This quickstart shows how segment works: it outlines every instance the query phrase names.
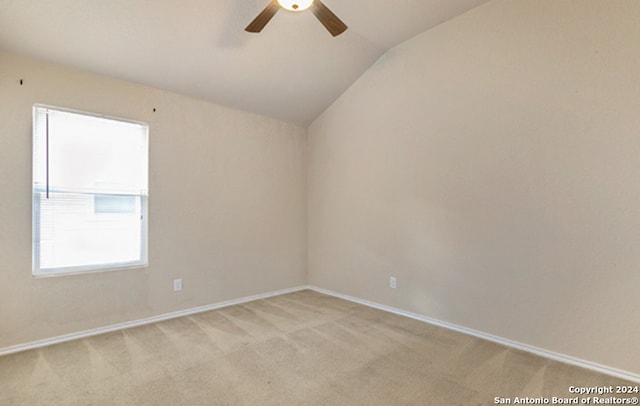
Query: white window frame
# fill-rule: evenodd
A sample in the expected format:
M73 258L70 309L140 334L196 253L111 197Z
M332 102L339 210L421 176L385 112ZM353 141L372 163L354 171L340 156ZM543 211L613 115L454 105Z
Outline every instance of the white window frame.
M32 277L42 277L77 274L139 268L144 268L148 266L148 163L149 157L148 140L149 125L143 122L119 118L40 104L33 104L33 151L32 214ZM36 160L42 158L36 156L36 139L39 135L36 132L37 111L43 109L50 111L68 113L90 118L104 119L141 126L145 132L144 137L144 155L141 159L146 167L145 181L146 191L133 194L115 194L100 192L90 192L86 194L94 196L94 204L96 196L134 196L140 199L140 205L139 209L140 215L140 258L131 261L119 262L105 262L82 265L47 268L41 268L40 254L41 228L40 219L41 197L44 192L42 185L36 186ZM47 174L46 194L50 193ZM49 170L48 165L48 145L47 148L47 171ZM96 209L96 213L102 213ZM57 193L67 193L58 191Z

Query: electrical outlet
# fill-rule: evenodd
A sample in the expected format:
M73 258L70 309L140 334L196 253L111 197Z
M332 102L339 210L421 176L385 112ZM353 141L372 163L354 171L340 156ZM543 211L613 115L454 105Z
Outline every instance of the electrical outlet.
M396 277L390 277L389 283L390 287L391 288L395 289L397 286L397 284Z
M176 292L183 290L182 289L182 279L174 279L173 282L173 291Z

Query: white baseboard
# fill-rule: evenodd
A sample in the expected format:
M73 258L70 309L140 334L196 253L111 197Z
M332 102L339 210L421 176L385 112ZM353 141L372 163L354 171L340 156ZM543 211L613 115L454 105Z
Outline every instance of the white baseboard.
M106 333L130 328L217 309L308 289L370 307L407 317L493 342L541 356L546 358L580 367L630 381L640 383L640 375L543 349L479 331L388 306L310 285L304 285L296 287L270 292L183 310L98 328L17 345L0 348L0 356L84 338Z
M569 364L630 381L640 383L640 375L577 358L567 355L558 353L504 338L439 320L427 317L392 307L361 299L329 290L310 285L308 288L315 291L381 310L400 315L476 337L534 354L542 357Z
M253 301L272 297L303 290L310 289L307 285L270 292L217 303L183 310L146 318L78 332L8 347L0 348L0 356L43 347L51 345L84 338L106 333L130 328L181 317Z

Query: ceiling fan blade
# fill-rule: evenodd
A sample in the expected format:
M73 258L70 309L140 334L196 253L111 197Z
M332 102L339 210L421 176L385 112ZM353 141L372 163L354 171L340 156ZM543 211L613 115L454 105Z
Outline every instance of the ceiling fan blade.
M313 13L316 17L322 24L334 37L344 32L348 28L330 9L319 0L315 0L312 9Z
M265 8L245 29L245 31L255 33L259 33L267 24L273 17L280 8L276 0L272 0Z

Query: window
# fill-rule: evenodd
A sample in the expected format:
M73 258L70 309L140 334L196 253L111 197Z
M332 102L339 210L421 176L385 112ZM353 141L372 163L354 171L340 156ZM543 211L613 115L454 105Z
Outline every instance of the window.
M34 105L33 112L33 275L38 276L142 266L147 265L148 134L148 126L142 123L88 114L40 105Z

